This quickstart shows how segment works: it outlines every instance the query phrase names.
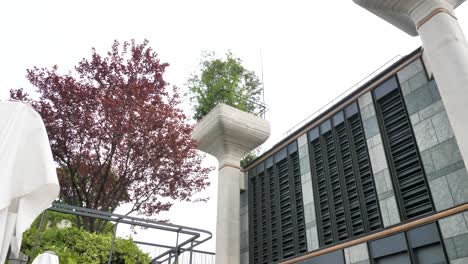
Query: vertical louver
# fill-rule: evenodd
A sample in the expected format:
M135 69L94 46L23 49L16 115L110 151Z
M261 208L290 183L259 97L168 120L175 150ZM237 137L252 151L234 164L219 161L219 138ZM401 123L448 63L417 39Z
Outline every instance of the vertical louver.
M357 112L348 117L348 125L351 137L352 145L354 149L354 158L358 176L356 179L358 186L358 191L362 197L363 217L367 217L368 223L364 222L365 227L370 231L376 230L383 227L379 209L377 195L368 154L367 147L360 116Z
M255 175L255 170L251 170L249 173L249 189L253 191L249 191L249 239L250 251L249 249L250 258L253 264L259 263L259 228L259 222L260 220L258 214L258 208L259 204L256 193L257 187L257 178L251 176Z
M311 169L313 175L312 179L314 183L314 190L316 205L317 217L319 230L319 239L323 245L328 245L333 243L335 239L333 237L333 229L334 223L332 223L331 197L329 195L327 177L325 174L324 165L322 146L319 135L318 129L314 129L309 134L311 141L310 147Z
M268 189L268 179L265 174L263 164L257 168L257 177L260 182L260 193L259 191L260 199L260 205L261 211L260 209L261 221L261 250L262 259L261 263L268 263L268 257L269 253L268 252L270 240L269 237L268 230L270 230L269 222L270 216L269 208Z
M283 159L276 163L278 174L279 183L280 211L281 231L282 251L283 255L282 258L286 258L294 256L294 247L293 226L293 222L291 208L292 207L291 202L291 195L289 178L288 167L288 162L286 154Z
M344 240L348 238L348 234L346 222L346 215L344 201L343 196L342 185L340 179L336 150L335 145L335 140L333 137L333 131L331 130L325 132L323 128L322 130L324 132L322 137L324 142L325 148L325 153L327 157L326 161L331 189L331 194L333 204L334 212L333 217L335 217L336 233L336 240L339 241Z
M382 227L380 214L367 148L357 104L355 103L333 117L333 118L322 123L319 128L315 128L309 132L311 168L314 191L315 195L320 245L329 245Z
M278 208L279 204L277 201L279 196L278 181L277 176L276 178L274 174L273 159L272 157L266 160L266 169L269 180L270 209L271 215L270 219L271 227L270 233L271 241L271 260L275 262L279 260L280 252L279 239L278 241L279 231L279 212Z
M249 204L253 214L249 214L250 220L250 226L254 229L250 231L251 251L250 259L252 263L271 263L303 253L307 251L307 247L305 229L304 210L302 200L302 192L299 159L296 142L280 151L259 165L249 175Z
M359 193L358 180L355 173L352 159L350 142L345 122L342 122L334 127L337 135L339 150L343 172L344 186L346 191L347 201L349 209L349 215L348 221L350 224L350 236L355 236L363 234L365 230L363 218L363 213L361 209Z
M395 184L397 197L400 204L400 208L403 218L407 219L422 215L433 211L433 206L424 172L409 118L404 104L403 97L398 86L396 78L391 78L374 91L379 119L382 126L383 138L389 160L389 165Z
M308 252L307 251L306 229L305 226L304 211L302 191L301 177L300 168L299 156L297 150L290 155L292 167L292 175L293 185L292 183L294 194L294 201L295 203L293 207L296 212L294 213L295 217L296 226L297 226L295 230L296 232L295 236L297 237L297 246L296 251L300 253Z

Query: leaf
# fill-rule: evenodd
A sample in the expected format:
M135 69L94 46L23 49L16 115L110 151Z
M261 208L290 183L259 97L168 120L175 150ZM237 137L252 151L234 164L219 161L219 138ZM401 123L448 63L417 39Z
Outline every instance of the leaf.
M132 206L128 213L137 213L153 217L163 211L168 211L175 200L190 201L192 196L208 186L208 174L212 169L201 166L203 156L196 150L197 144L191 137L192 128L181 108L180 95L177 87L171 87L163 77L168 64L160 62L157 53L149 46L149 42L138 43L133 40L121 43L116 40L110 50L103 54L98 54L96 50L92 49L90 58L84 58L68 73L60 73L59 67L43 68L35 67L27 70L27 78L36 89L38 97L31 98L21 90L11 90L11 99L24 101L30 104L42 117L46 126L53 154L58 167L57 171L61 187L60 197L61 201L68 204L111 212L124 203ZM104 230L103 222L83 217L79 226L93 232L100 232Z
M260 98L262 91L261 82L254 72L244 68L240 59L233 56L229 51L224 59L215 59L212 52L208 55L204 55L201 63L201 67L198 73L192 74L187 83L190 90L190 96L193 106L195 112L193 118L198 121L211 111L217 104L222 103L226 104L247 112L256 114L260 112L260 107L261 103Z

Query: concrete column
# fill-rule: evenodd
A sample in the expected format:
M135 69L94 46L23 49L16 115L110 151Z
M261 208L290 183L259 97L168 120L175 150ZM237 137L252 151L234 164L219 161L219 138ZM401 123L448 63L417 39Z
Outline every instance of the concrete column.
M418 31L421 39L435 78L451 124L466 166L468 159L468 119L467 115L468 107L468 45L458 22L454 16L445 12L440 12L419 27Z
M240 172L238 168L229 167L225 166L219 170L217 200L216 242L216 263L240 263L240 193L239 189L240 185L239 176Z
M453 11L464 0L404 0L400 1L382 0L353 0L353 1L413 36L419 35L423 43L425 57L429 64L439 88L442 100L445 106L466 166L468 159L468 138L466 134L468 127L466 112L468 108L468 45Z
M249 152L257 147L268 139L270 132L270 127L268 122L259 117L239 110L224 104L219 104L195 126L192 136L198 143L199 149L216 157L219 163L217 213L216 238L216 263L236 264L240 263L240 194L241 184L245 184L243 180L243 175L240 170L240 160Z

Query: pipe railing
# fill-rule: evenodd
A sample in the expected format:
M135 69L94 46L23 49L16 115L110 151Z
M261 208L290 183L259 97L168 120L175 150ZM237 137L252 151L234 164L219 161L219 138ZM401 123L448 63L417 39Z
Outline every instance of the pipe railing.
M206 230L167 223L149 219L141 218L125 215L112 213L86 208L67 205L59 203L53 203L51 207L42 214L38 230L32 251L35 252L40 236L41 230L44 225L44 221L47 211L52 211L84 217L99 219L114 223L111 246L109 252L108 263L111 263L116 238L117 226L123 224L127 224L134 227L140 227L149 229L175 233L177 238L175 245L168 243L164 244L160 244L142 241L132 241L135 243L141 245L151 246L163 249L163 252L152 258L150 263L155 264L160 264L164 263L173 264L172 260L177 261L181 254L186 253L192 255L195 253L202 254L214 255L214 253L197 250L195 248L212 238L212 233ZM190 264L192 264L192 257L190 257Z

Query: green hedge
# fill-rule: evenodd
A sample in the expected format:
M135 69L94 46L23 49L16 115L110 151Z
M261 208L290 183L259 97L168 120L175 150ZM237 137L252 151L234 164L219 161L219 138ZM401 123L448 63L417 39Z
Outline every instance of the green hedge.
M35 258L38 254L48 250L55 252L59 257L61 264L96 263L108 263L108 258L110 251L112 236L111 232L101 233L91 233L74 226L61 229L56 228L56 224L63 219L74 221L74 216L48 212L47 223L45 223L48 227L42 231L33 258ZM146 254L142 252L132 240L128 239L116 238L113 253L112 262L117 264L124 263L132 264L149 263L150 257ZM38 222L37 219L30 229L23 234L22 252L29 256L31 256L37 232Z

